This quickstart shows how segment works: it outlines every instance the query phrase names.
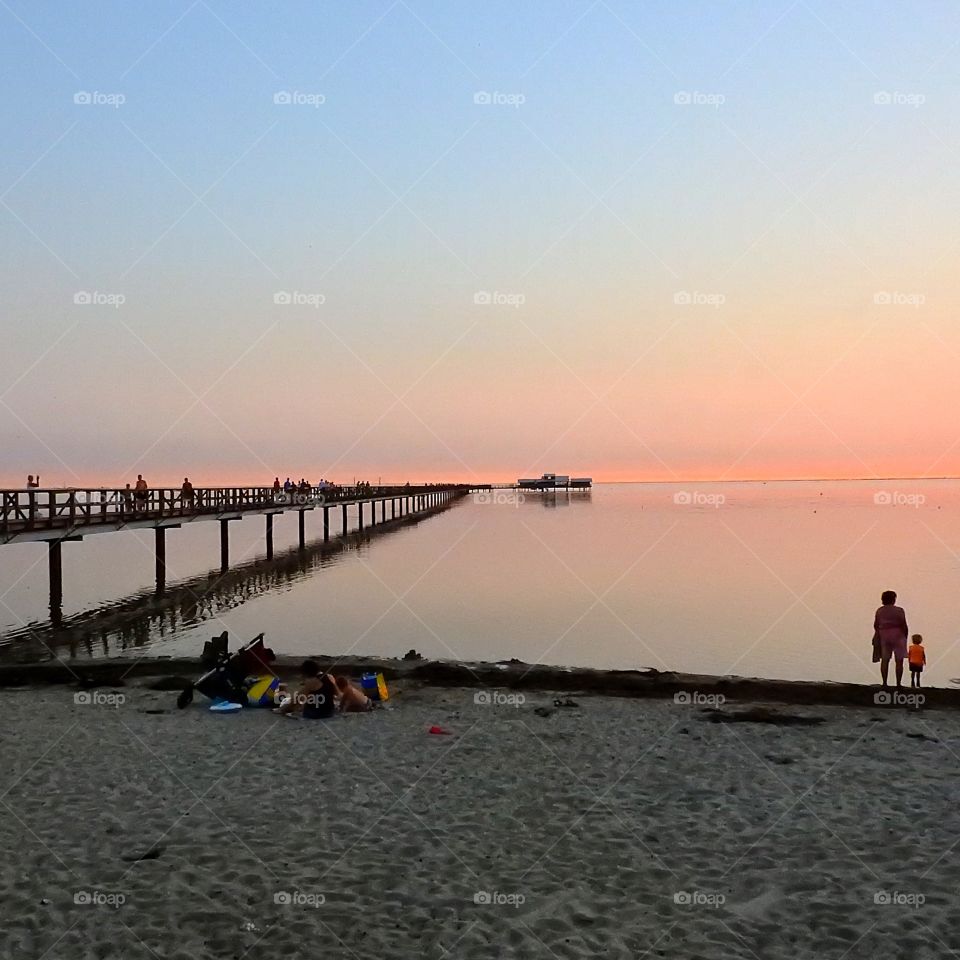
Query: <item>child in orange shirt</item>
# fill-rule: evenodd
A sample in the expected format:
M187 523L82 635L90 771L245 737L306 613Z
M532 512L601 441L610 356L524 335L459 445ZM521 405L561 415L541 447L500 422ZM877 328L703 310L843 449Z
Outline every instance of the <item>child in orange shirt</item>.
M923 638L918 634L914 634L908 652L908 656L911 679L911 687L920 687L920 675L926 663L925 649L922 644Z

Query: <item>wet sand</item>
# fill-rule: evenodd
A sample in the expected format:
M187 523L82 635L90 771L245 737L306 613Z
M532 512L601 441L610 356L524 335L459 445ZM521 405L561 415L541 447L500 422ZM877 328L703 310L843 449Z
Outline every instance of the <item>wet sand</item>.
M174 693L148 689L151 678L132 676L124 687L35 686L2 690L2 839L0 955L13 958L239 958L297 952L344 957L860 957L875 952L915 958L943 957L960 946L955 924L960 818L954 795L960 744L960 716L951 710L763 704L755 719L791 716L824 722L793 726L723 721L749 705L678 698L576 695L577 707L554 708L551 690L442 686L401 679L385 710L323 722L282 719L263 709L215 716L200 701L178 712ZM427 733L433 723L451 730L450 737Z

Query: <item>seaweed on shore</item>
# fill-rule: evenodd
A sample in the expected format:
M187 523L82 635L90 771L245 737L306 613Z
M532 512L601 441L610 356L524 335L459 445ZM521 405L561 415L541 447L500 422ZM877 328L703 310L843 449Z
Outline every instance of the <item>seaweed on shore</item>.
M826 722L826 718L817 716L807 716L795 714L781 713L765 707L753 707L735 711L728 711L712 708L706 708L699 714L699 719L715 723L754 723L778 726L814 726Z

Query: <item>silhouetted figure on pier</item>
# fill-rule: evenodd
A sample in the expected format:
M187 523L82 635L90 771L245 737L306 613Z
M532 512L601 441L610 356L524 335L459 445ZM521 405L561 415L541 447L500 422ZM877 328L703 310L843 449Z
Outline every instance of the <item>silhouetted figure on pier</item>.
M131 514L134 509L134 493L129 482L127 483L124 490L121 493L121 514Z
M293 484L290 478L288 476L284 483L283 488L284 492L290 494L293 490Z
M275 477L273 484L273 492L276 494L280 492L282 488L281 489L281 484L278 477Z
M184 509L193 509L195 504L195 495L193 485L185 476L181 490L181 504Z
M142 511L146 509L149 491L147 483L140 473L138 476L134 489L134 496L136 509Z
M27 482L27 488L32 489L39 488L40 484L40 477L38 474L35 479L33 475L28 475Z

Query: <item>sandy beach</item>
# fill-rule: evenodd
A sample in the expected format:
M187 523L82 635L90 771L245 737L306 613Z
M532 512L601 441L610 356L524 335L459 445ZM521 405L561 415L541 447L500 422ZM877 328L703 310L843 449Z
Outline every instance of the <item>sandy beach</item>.
M0 953L9 958L232 958L304 951L306 955L409 957L844 957L883 952L915 958L945 957L960 944L952 919L960 875L955 846L960 836L954 772L960 753L960 715L948 710L770 705L775 714L824 721L794 727L755 722L721 723L701 704L576 695L576 707L553 708L552 693L395 685L390 705L376 713L312 722L282 719L265 710L214 716L199 702L178 712L173 695L136 684L117 689L25 688L3 690L2 837L7 854L0 876L3 917ZM449 737L426 732L434 723L452 731ZM724 716L746 705L726 704Z

